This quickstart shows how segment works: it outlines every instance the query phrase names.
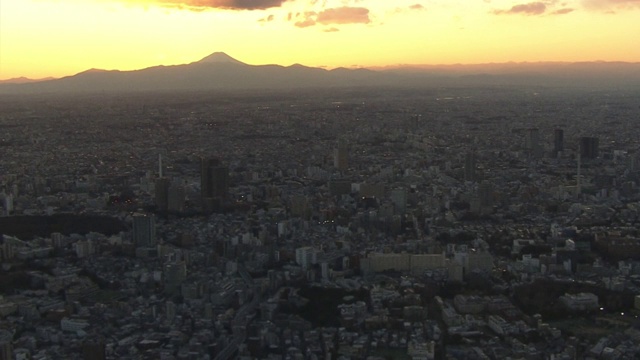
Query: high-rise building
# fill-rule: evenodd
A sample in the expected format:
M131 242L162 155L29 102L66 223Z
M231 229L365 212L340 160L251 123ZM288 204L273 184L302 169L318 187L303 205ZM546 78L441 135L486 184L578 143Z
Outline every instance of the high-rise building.
M164 265L164 289L165 293L169 294L173 294L180 290L180 287L186 278L187 273L186 270L186 264L182 260L177 262L171 262Z
M184 210L185 198L185 190L184 186L176 184L171 184L168 190L168 210L171 211L179 212Z
M340 141L337 147L334 148L333 159L334 167L341 171L346 171L349 166L348 151L348 147L345 141Z
M579 145L580 149L580 155L582 159L596 159L599 155L599 138L595 137L581 137Z
M485 180L478 186L478 194L481 208L491 208L493 205L493 184Z
M170 184L170 182L168 178L161 177L156 179L155 184L155 202L158 210L163 211L167 211L168 207L168 195Z
M133 215L133 241L136 247L152 247L156 245L156 237L155 220L155 216L151 214L144 214L138 213Z
M224 166L218 158L202 158L200 167L201 179L201 194L204 211L219 211L227 196L229 184L229 172L228 167Z
M407 190L404 188L399 188L391 190L390 197L392 202L394 206L395 212L397 214L403 214L406 212L407 202Z
M542 154L542 147L540 146L539 135L539 128L529 128L527 132L525 140L525 148L527 151L529 156L533 158L539 158Z
M13 334L6 330L0 330L0 360L9 360L13 359L13 346L12 342Z
M554 143L553 154L556 158L560 152L564 151L564 133L563 129L555 129L554 132Z
M464 168L464 180L466 181L470 181L472 182L477 180L476 177L476 155L474 152L470 152L465 155Z

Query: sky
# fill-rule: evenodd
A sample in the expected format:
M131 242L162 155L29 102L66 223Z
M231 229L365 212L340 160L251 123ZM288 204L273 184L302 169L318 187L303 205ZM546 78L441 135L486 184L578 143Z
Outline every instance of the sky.
M19 77L39 78L68 76L91 68L129 70L158 65L170 65L194 62L214 52L224 52L245 63L290 65L296 63L317 67L365 67L404 64L473 64L497 62L578 61L617 61L640 62L640 0L549 0L545 1L515 0L0 0L0 79Z

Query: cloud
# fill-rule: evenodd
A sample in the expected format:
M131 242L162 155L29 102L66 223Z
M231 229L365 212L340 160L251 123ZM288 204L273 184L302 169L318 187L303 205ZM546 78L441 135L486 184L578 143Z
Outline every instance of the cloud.
M613 12L615 10L627 10L635 8L640 8L640 0L582 0L583 5L588 9L593 10L609 12Z
M547 6L542 2L534 2L530 3L516 5L507 10L494 10L493 14L512 14L535 15L539 15L545 13Z
M414 4L410 6L409 5L409 9L414 10L422 10L426 8L421 4Z
M296 27L303 28L312 26L316 24L316 21L311 18L307 18L307 19L300 21L295 22L294 24Z
M363 23L365 24L370 23L369 12L368 8L358 7L349 7L345 6L343 7L326 9L318 13L316 22L324 24L346 24Z
M559 9L552 12L551 14L556 15L562 15L570 13L576 10L572 8L561 8L563 9Z
M276 17L272 14L260 19L259 18L258 22L264 23L273 21L275 18Z
M322 30L325 32L338 32L339 30L339 29L335 27L331 27L326 29Z
M342 7L325 9L319 12L310 12L291 14L287 17L289 21L293 20L296 27L303 28L313 26L319 24L328 25L359 24L367 24L371 22L368 9L360 7L349 7L346 6ZM333 27L325 30L327 32L333 32L339 30Z
M164 6L195 10L201 10L209 8L236 10L261 10L270 8L279 7L288 0L153 0L151 1ZM142 2L139 0L122 0L126 2ZM143 2L148 4L148 1Z

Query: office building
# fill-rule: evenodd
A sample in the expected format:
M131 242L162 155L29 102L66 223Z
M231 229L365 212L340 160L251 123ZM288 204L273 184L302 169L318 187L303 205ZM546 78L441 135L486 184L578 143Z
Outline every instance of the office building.
M581 137L579 145L580 155L583 160L590 159L596 159L599 155L599 138L595 137Z
M156 237L155 220L155 216L150 214L142 214L138 213L133 215L133 241L136 247L152 247L156 245Z
M168 189L168 200L167 207L169 211L175 212L179 212L184 210L185 200L186 196L186 192L184 186L176 184L171 184Z
M541 157L542 153L542 148L540 144L540 140L539 129L535 128L531 128L527 130L525 141L525 148L529 157L532 158L537 158Z
M398 188L391 190L390 198L394 206L395 212L397 214L403 214L406 212L407 204L407 200L408 196L406 188Z
M178 292L187 275L186 265L184 261L179 261L177 262L172 262L165 264L164 269L164 290L166 294L174 294Z
M201 194L204 211L220 211L227 196L229 184L229 172L228 167L224 166L218 158L203 158L200 165L201 183Z
M554 157L558 157L560 153L564 151L564 131L561 129L555 129L554 132L554 144L553 153Z
M346 171L349 166L348 151L348 147L346 143L341 141L335 149L334 148L333 159L334 167L340 171Z
M170 183L169 179L162 177L155 180L155 201L157 208L161 211L167 211L168 207L168 195L169 191Z
M315 248L308 246L306 247L297 248L295 254L296 258L296 262L304 269L309 269L312 265L317 263L317 252Z
M464 166L464 180L467 181L473 182L477 180L476 175L476 154L472 152L470 152L465 155Z

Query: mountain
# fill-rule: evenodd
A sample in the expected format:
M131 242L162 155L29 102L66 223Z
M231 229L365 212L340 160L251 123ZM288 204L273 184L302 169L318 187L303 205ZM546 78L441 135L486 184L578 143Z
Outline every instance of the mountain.
M519 63L460 65L401 65L393 67L370 69L354 69L340 68L329 70L296 64L291 66L269 65L249 65L221 52L216 52L198 61L188 64L169 66L155 66L139 70L127 71L92 69L71 76L52 80L19 84L0 84L0 93L8 94L76 92L91 93L101 92L228 90L259 89L285 89L323 87L399 86L406 87L439 86L523 85L530 86L542 85L547 86L640 86L640 63L600 62L570 63Z
M91 69L74 75L54 80L30 84L12 84L0 85L0 93L46 93L69 92L114 92L137 91L211 90L269 89L284 89L316 87L355 86L367 86L378 85L387 75L366 70L328 70L303 66L298 64L286 67L278 65L249 65L235 59L224 53L216 52L199 61L188 64L169 66L155 66L139 70L127 71ZM396 78L395 74L389 77Z
M2 80L0 80L0 84L20 84L38 82L50 80L51 80L55 79L53 77L49 77L40 79L32 79L24 77L19 77L15 78L8 79Z
M243 63L236 59L230 56L223 52L215 52L198 61L198 63L231 63L245 65L247 64Z

